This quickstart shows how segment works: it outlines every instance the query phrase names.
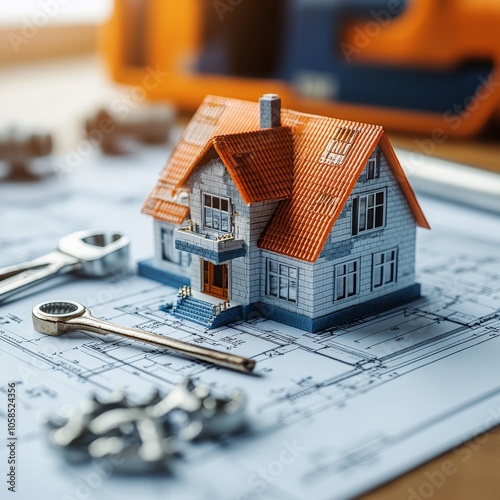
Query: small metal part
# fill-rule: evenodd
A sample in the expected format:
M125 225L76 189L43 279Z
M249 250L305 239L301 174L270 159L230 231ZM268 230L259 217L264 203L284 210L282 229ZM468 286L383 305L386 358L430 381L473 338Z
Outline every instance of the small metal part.
M89 426L89 431L101 436L89 444L88 449L89 455L95 459L107 459L112 458L114 463L119 464L120 472L141 472L164 469L167 465L168 459L176 453L175 439L171 432L170 427L159 421L146 416L144 410L137 408L112 410L96 418ZM106 430L100 427L103 417L106 423ZM120 411L120 418L116 419ZM95 422L100 419L101 423Z
M64 424L59 426L57 422L52 419L48 424L53 428L49 433L49 441L56 446L64 448L67 459L73 462L87 461L89 457L86 448L94 438L86 432L88 423L91 420L92 414L98 407L95 403L87 401L84 408L74 409Z
M227 396L227 398L215 398L211 395L204 398L200 411L191 417L191 423L181 430L180 437L187 440L209 438L216 438L220 436L237 433L246 427L246 417L245 413L246 403L246 398L243 392L237 389L233 389Z
M233 389L226 398L218 398L205 386L195 386L192 380L187 378L176 386L164 399L147 410L148 414L156 418L164 418L176 412L182 412L186 417L182 422L178 432L180 437L185 440L191 440L218 437L222 435L235 433L243 429L246 425L245 409L246 405L246 396L238 389Z
M157 393L144 403L136 405L130 403L122 393L115 393L104 401L96 397L86 401L65 419L53 417L47 422L50 428L49 441L55 446L62 449L67 459L72 462L80 462L92 459L100 459L113 458L116 469L122 472L142 472L163 469L169 456L177 452L173 442L173 435L168 422L155 421L145 415L144 410L159 402L160 398Z
M95 418L102 414L114 409L128 406L124 393L118 392L111 395L107 401L102 401L96 397L84 402L78 407L73 409L69 416L65 419L57 418L53 418L49 419L48 424L52 429L49 434L49 440L53 445L64 448L69 461L83 461L89 459L88 449L88 445L96 438L96 434L89 432L89 425Z
M129 238L118 233L111 233L101 230L83 230L63 237L59 242L57 250L43 256L30 261L0 269L0 303L8 297L33 285L46 280L57 274L73 271L87 276L100 277L105 276L122 269L128 265L129 251Z
M192 379L186 378L179 383L160 401L149 409L149 414L155 418L162 418L166 417L175 410L180 410L188 414L198 411L200 407L200 399L195 393L195 389L196 387Z
M131 327L127 327L95 318L84 305L71 301L48 301L35 306L32 312L33 323L36 330L47 335L58 336L67 332L78 330L83 330L105 335L114 334L155 345L192 358L208 362L245 373L251 373L257 363L251 359L203 347Z
M113 394L105 401L94 397L83 404L65 419L53 418L49 421L50 430L49 439L52 444L64 450L67 458L75 462L75 456L81 461L87 459L101 460L112 459L115 471L124 473L139 473L165 470L178 454L176 436L185 441L191 441L217 437L238 432L245 426L245 410L246 398L240 390L234 390L225 398L216 398L208 387L195 385L191 379L184 379L163 399L157 392L142 404L131 404L122 393ZM176 416L180 413L185 417L180 425L176 425Z

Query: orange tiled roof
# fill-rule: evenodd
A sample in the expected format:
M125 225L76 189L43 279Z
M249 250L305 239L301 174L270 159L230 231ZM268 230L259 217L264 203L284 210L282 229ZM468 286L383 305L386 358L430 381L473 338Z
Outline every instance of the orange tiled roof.
M156 218L179 226L187 217L190 210L188 206L179 204L173 201L169 201L168 198L173 198L172 191L169 187L165 185L160 181L149 196L142 208L142 212Z
M383 132L383 127L323 117L291 113L299 120L301 132L295 136L295 173L292 196L281 203L259 242L259 247L268 250L306 261L313 262L318 258L334 224L341 212L360 174Z
M430 226L418 202L415 194L407 178L396 154L386 134L384 133L379 144L393 170L396 178L407 200L412 211L417 224L422 227L430 230Z
M411 207L416 221L421 227L429 227L406 177L381 126L360 123L306 114L283 109L281 114L282 128L259 130L259 104L227 98L208 96L191 121L163 170L158 186L164 187L163 200L172 202L176 190L183 186L192 171L212 147L217 151L237 185L246 203L274 196L276 200L284 197L259 242L258 247L313 263L319 256L330 232L374 148L380 144ZM263 181L269 181L269 166L282 154L287 155L273 172L272 181L268 187ZM293 165L288 163L290 134L284 130L290 130L293 135ZM159 215L153 208L152 216ZM144 207L154 195L154 190ZM274 142L274 147L270 147L269 141Z
M256 103L208 95L189 123L181 139L174 149L160 177L163 182L176 187L183 185L193 168L205 154L208 143L213 137L259 130L259 114Z
M161 220L174 223L169 209L165 212L163 204L159 203L160 200L166 202L170 210L180 210L175 200L176 190L184 184L192 170L211 147L210 141L217 136L241 133L259 129L259 115L256 109L256 103L208 95L191 120L168 160L164 169L161 174L157 187L153 189L142 208L142 212ZM158 187L163 187L161 193L157 192Z
M287 127L277 127L258 131L214 137L211 143L231 175L243 199L246 204L259 201L288 199L292 192L294 150L293 135L291 129Z

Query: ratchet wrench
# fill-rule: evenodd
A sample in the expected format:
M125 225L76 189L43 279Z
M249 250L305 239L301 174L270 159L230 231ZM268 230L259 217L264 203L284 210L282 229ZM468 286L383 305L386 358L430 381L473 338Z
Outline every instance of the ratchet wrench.
M208 362L245 373L252 373L256 363L255 360L224 352L196 345L136 328L124 326L95 318L86 307L76 301L65 300L63 301L53 301L45 302L34 307L32 313L33 325L38 332L53 336L59 336L65 333L77 330L89 331L103 335L114 334L138 341L149 343L192 358Z
M6 267L0 269L0 303L12 295L40 282L44 281L57 274L74 271L83 275L94 277L103 277L126 267L128 263L130 241L127 237L117 233L110 233L100 230L84 230L67 235L59 241L57 249L43 256L24 263Z

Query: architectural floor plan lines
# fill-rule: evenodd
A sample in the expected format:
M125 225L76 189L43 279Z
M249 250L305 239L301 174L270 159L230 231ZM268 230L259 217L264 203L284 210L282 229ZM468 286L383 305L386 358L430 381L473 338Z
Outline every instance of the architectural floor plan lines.
M183 447L183 459L169 477L128 478L126 482L111 474L105 477L100 488L93 492L94 498L121 499L133 494L147 500L157 498L158 491L172 498L239 500L312 498L325 499L351 497L390 479L497 423L500 412L500 254L500 225L497 217L426 198L421 202L434 230L418 234L417 269L424 297L392 310L364 317L314 335L260 317L211 330L173 317L164 306L177 302L177 290L137 276L134 270L99 281L68 277L0 306L0 395L5 398L7 382L16 381L19 406L19 445L23 477L32 476L32 481L18 481L22 498L65 499L74 496L75 484L93 471L94 464L71 465L47 445L46 430L38 421L39 412L56 412L67 405L73 406L93 392L103 396L121 388L132 400L141 401L155 389L166 392L187 375L221 392L238 386L248 394L248 431L226 442ZM31 258L53 248L61 235L84 228L103 226L130 234L134 261L152 256L152 227L139 213L139 205L156 179L157 168L142 170L126 160L123 168L136 190L131 198L112 182L118 166L98 157L97 163L39 192L35 186L0 186L0 201L8 210L1 211L0 238L0 265L10 264L21 258ZM43 336L32 329L31 310L36 303L53 298L76 300L86 305L96 317L256 359L257 375L250 377L168 353L154 347L118 337L76 332L58 337ZM292 459L271 482L259 474L278 463L283 450L293 450ZM99 186L111 185L109 196L92 197L91 208L88 195L96 181ZM47 477L52 478L41 498L36 486ZM144 162L156 162L158 158L144 151ZM7 416L0 404L0 426ZM194 465L198 480L189 482ZM222 487L219 478L224 477L229 486Z

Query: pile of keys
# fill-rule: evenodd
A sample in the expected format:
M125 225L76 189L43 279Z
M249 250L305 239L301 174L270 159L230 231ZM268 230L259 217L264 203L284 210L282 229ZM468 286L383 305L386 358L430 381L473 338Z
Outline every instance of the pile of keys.
M49 417L48 424L50 428L49 439L52 444L64 450L68 459L73 462L92 460L111 460L115 471L130 473L142 473L165 470L175 458L180 456L179 447L180 442L190 442L216 438L240 432L246 427L245 409L246 397L240 390L234 389L224 398L217 398L207 386L195 386L192 380L188 378L181 382L164 398L157 392L148 401L141 404L131 404L123 393L115 393L104 402L96 397L86 401L67 418Z

